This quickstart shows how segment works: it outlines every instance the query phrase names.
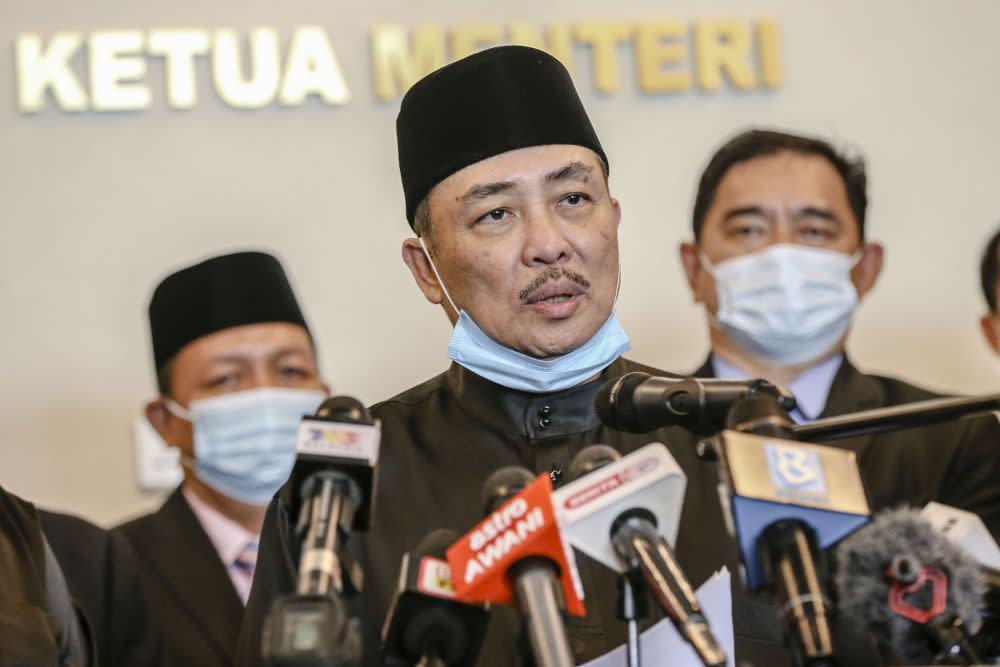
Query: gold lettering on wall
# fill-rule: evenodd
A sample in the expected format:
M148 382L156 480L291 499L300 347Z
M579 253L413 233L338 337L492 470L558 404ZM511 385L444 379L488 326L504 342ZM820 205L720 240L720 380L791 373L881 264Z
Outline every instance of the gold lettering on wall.
M775 89L781 86L782 79L781 56L779 34L777 23L773 20L762 20L757 22L757 39L758 61L762 83L769 88Z
M546 27L544 39L541 30L538 26L525 23L511 23L510 28L510 43L520 45L528 46L548 52L562 62L570 73L574 73L572 33L569 24L551 24Z
M681 67L687 59L688 47L686 42L687 26L682 20L643 23L637 28L636 41L636 55L639 87L644 91L654 93L688 91L692 85L692 78L689 70Z
M377 97L381 100L389 100L401 95L419 79L447 63L444 28L434 26L420 26L408 32L405 27L396 25L381 25L374 28L372 32L372 61L374 66L375 86Z
M633 30L629 24L621 22L594 22L577 24L574 31L575 38L591 46L593 78L595 86L600 92L608 94L617 92L620 84L620 75L617 51L620 43L629 39Z
M51 103L61 111L135 111L149 108L155 96L147 73L150 61L163 66L163 98L171 109L193 109L198 103L198 60L206 60L215 94L226 106L255 110L275 104L298 107L312 99L329 106L347 105L352 99L348 81L326 27L306 25L283 37L272 27L259 27L243 34L232 29L128 30L56 33L46 40L35 32L17 35L14 46L17 105L23 113L37 113ZM611 21L554 22L543 26L524 22L459 24L454 26L377 24L371 28L370 42L373 83L377 100L396 100L419 79L450 62L503 42L528 45L550 52L566 66L581 89L591 88L608 95L621 92L623 73L632 69L638 91L650 94L679 94L696 89L714 94L727 88L743 91L780 88L784 79L779 27L774 19L747 20L730 18L687 20L666 18L639 22Z
M467 25L454 27L451 32L451 54L452 60L458 60L486 48L500 44L503 39L503 27L499 25L490 25Z
M749 90L756 86L756 76L751 66L752 46L750 26L742 22L731 20L712 20L695 23L695 56L699 86L702 90L715 91L721 89L723 72L727 75L732 85L739 90Z

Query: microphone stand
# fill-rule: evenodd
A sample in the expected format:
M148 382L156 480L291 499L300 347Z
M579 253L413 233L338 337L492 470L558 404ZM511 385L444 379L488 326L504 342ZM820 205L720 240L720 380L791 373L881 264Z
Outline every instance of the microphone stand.
M641 594L643 590L640 583L636 578L640 576L637 568L623 574L618 578L618 619L627 622L627 667L641 667L641 649L639 627L639 621L647 617L648 612L646 608L645 599Z
M1000 394L960 398L940 398L821 419L805 424L796 424L791 427L795 439L807 442L823 442L932 424L970 415L1000 410Z

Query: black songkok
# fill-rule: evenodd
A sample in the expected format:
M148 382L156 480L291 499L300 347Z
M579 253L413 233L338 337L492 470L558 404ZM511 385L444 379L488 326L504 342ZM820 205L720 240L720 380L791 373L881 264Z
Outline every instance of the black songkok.
M501 46L477 53L441 68L414 84L403 98L396 125L400 173L405 194L407 218L412 228L416 208L438 183L469 165L512 150L534 146L563 144L583 146L592 150L608 165L608 161L566 68L554 57L537 49L521 46Z
M308 328L288 279L279 261L271 255L260 252L241 252L211 258L166 276L155 289L149 305L150 328L155 365L158 372L185 345L201 337L224 329L250 324L270 322L288 322Z

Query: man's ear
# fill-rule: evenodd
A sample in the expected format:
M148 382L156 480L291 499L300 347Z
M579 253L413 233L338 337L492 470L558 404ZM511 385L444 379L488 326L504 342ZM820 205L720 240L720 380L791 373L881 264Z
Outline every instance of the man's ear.
M171 446L175 446L171 425L173 416L166 407L163 397L161 397L149 402L145 407L145 415L147 419L160 436L162 440Z
M995 353L1000 354L1000 339L994 326L994 318L991 313L987 313L980 318L980 324L983 336L990 347Z
M865 242L862 247L862 255L858 263L851 272L852 279L858 294L859 300L865 296L875 285L883 267L884 257L884 249L882 245L876 242Z
M434 304L441 304L444 298L444 293L427 256L417 238L409 238L403 241L402 250L402 257L404 262L410 270L418 286L424 294L426 299Z
M696 244L689 242L682 242L679 247L679 257L690 288L697 301L699 278L702 268L698 253L698 248Z

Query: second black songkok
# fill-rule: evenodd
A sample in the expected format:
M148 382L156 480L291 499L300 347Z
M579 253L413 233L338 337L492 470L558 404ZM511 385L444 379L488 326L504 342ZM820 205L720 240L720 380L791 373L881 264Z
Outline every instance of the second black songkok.
M240 252L215 257L177 271L163 279L155 289L149 305L150 325L155 366L158 371L184 346L200 337L225 329L250 324L273 322L285 322L300 325L308 330L304 317L288 279L279 261L271 255L260 252Z
M608 161L567 70L556 58L540 50L522 46L501 46L477 53L441 68L414 84L403 98L397 121L397 140L400 171L405 194L407 219L412 227L416 208L437 184L456 172L474 163L509 151L533 146L563 144L583 146L592 150L608 165Z

